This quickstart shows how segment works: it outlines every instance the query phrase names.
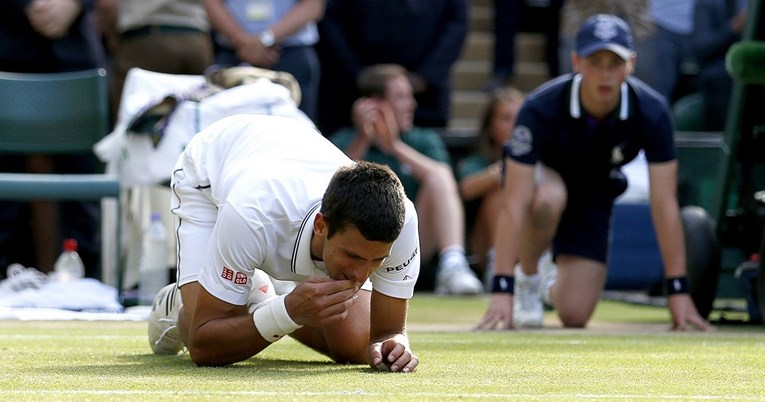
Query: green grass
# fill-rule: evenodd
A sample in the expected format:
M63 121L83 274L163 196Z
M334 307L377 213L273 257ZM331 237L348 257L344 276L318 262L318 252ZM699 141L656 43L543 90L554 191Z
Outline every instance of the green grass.
M583 330L560 329L553 313L548 313L544 329L506 332L470 332L488 304L488 298L452 298L418 294L412 302L410 335L413 348L422 360L416 374L381 373L362 365L339 365L287 338L271 346L259 356L226 368L196 368L187 356L172 357L151 355L146 339L144 322L49 322L2 321L0 325L0 398L7 400L208 400L212 401L239 400L401 400L494 399L535 400L765 400L765 332L763 327L725 326L712 333L669 333L667 309L601 301L590 328Z

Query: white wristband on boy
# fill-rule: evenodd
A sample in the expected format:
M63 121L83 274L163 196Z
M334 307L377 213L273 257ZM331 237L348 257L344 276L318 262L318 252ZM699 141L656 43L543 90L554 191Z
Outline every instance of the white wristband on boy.
M253 313L253 320L257 330L263 338L269 342L274 342L302 327L293 321L287 312L285 302L286 295L282 295L266 302Z

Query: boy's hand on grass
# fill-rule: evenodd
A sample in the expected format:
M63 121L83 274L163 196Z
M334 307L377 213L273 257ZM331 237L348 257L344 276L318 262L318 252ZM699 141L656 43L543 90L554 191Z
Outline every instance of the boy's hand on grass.
M702 331L709 331L714 330L714 326L710 324L703 318L699 314L691 298L688 294L676 294L668 296L668 306L671 314L672 322L672 330L683 331L692 330L694 327Z
M509 293L497 293L492 295L489 307L484 316L475 329L478 330L514 329L512 317L513 309L513 295Z

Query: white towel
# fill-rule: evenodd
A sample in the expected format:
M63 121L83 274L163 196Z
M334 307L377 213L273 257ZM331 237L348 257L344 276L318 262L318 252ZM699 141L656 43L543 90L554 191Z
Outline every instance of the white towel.
M79 280L63 282L52 280L37 289L29 288L0 296L0 307L27 307L61 309L75 311L120 313L124 311L124 307L118 302L118 293L116 289L92 278L84 278Z

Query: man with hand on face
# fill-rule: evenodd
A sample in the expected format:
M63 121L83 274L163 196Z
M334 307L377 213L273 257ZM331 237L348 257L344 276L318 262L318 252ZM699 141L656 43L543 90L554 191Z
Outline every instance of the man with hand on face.
M308 123L284 117L253 115L237 115L220 120L195 136L181 155L172 176L172 212L177 216L178 282L162 289L156 298L149 321L149 341L155 353L175 354L186 344L192 360L199 366L220 366L246 360L287 334L340 363L366 364L394 372L413 372L420 361L410 348L405 328L408 306L420 268L416 213L395 174L388 167L364 162L353 162Z
M358 87L362 96L353 103L352 114L353 126L338 131L330 137L331 141L353 159L370 161L387 165L400 177L407 195L414 203L420 217L421 256L426 262L438 254L438 265L432 274L435 278L435 292L441 294L470 295L482 293L483 285L470 267L465 255L465 233L464 212L455 176L452 170L449 153L439 134L435 130L413 126L413 118L417 104L413 95L413 89L406 69L396 64L378 64L366 68L359 74Z
M585 327L591 317L605 283L611 217L614 201L627 187L626 179L619 169L644 150L648 165L652 218L664 264L669 307L673 329L684 330L693 326L705 331L711 327L699 314L689 294L684 241L676 193L678 164L676 159L671 118L666 102L646 84L630 76L636 60L630 30L624 21L615 16L601 14L590 17L579 29L572 58L575 73L556 78L529 94L517 117L516 124L505 151L505 182L495 238L496 261L491 302L477 329L507 329L517 326L539 327L543 322L543 299L554 307L565 327ZM557 268L537 273L540 257L551 245Z

